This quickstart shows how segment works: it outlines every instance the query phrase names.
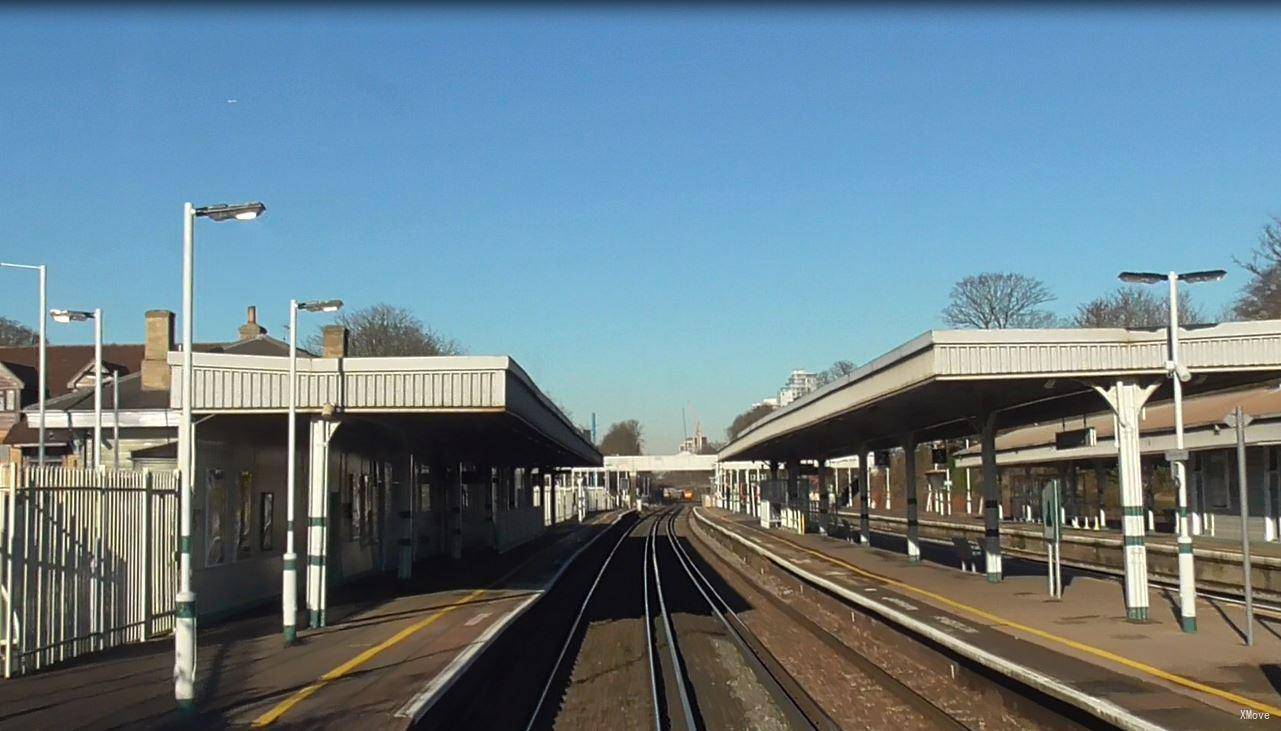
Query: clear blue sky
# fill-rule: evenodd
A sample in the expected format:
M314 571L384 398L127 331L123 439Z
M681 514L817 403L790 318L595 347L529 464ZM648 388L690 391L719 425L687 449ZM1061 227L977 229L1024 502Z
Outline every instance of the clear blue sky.
M779 388L791 368L821 369L840 357L862 362L934 326L951 282L967 272L1000 269L1042 277L1058 295L1060 312L1112 287L1119 268L1230 268L1231 280L1196 292L1216 313L1244 279L1230 257L1247 255L1264 223L1281 205L1281 12L1261 7L1215 12L1191 9L835 8L547 8L346 10L285 6L260 12L239 4L231 11L180 8L0 10L0 187L4 192L0 258L50 262L52 306L106 308L109 340L140 341L144 309L180 307L180 204L262 199L269 215L253 225L199 225L199 338L229 338L253 302L274 334L282 334L288 297L341 297L354 306L384 301L406 306L475 353L510 353L581 422L639 418L654 452L674 449L687 402L717 437L735 413ZM30 322L35 279L1 272L0 313ZM51 325L57 342L86 341L89 332Z

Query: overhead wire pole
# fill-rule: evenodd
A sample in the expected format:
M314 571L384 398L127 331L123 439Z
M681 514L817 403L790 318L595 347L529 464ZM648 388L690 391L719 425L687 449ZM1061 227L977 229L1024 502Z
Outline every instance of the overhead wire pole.
M1143 272L1123 272L1118 276L1122 281L1140 284L1152 284L1168 281L1169 313L1168 337L1169 355L1165 368L1172 382L1175 422L1175 449L1167 454L1177 491L1178 556L1180 608L1180 623L1183 632L1192 633L1197 631L1195 575L1193 544L1189 529L1188 498L1186 479L1187 452L1185 448L1182 400L1182 384L1191 378L1191 372L1179 362L1178 281L1193 283L1219 281L1227 275L1222 269L1181 273L1171 271L1166 274Z

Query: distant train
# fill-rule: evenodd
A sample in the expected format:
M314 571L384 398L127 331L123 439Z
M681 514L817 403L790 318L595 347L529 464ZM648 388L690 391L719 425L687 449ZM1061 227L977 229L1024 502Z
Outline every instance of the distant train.
M691 489L668 486L659 486L653 490L650 498L652 502L670 503L683 502L693 502L695 499L695 492Z

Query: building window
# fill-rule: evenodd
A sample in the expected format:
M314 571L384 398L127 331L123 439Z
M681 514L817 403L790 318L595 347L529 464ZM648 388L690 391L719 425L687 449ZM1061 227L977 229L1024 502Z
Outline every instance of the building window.
M418 476L419 512L430 512L432 509L431 489L432 485L432 476L428 467L420 466Z
M1230 507L1230 487L1232 483L1231 468L1235 466L1235 459L1229 459L1227 451L1216 451L1205 455L1203 462L1202 477L1203 492L1206 504L1203 508L1214 509L1225 509Z
M237 482L236 521L237 548L236 559L248 558L252 552L252 529L253 473L249 471L242 471Z
M259 547L261 551L270 552L274 550L274 493L264 492L259 495L260 504L259 517Z
M226 543L226 521L228 510L228 499L223 470L216 468L206 470L206 532L205 536L206 566L214 566L222 564L227 560Z
M348 541L355 540L356 528L354 521L355 510L354 512L355 474L348 473L342 488L341 500L345 534Z

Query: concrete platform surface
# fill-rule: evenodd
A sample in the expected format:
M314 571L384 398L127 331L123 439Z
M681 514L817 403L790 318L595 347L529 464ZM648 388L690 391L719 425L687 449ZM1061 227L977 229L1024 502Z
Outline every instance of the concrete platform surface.
M852 591L861 592L965 641L1066 682L1069 686L1118 705L1157 725L1174 728L1215 728L1240 718L1243 710L1271 714L1272 720L1281 719L1281 621L1274 617L1256 620L1255 647L1246 647L1239 632L1244 613L1236 606L1201 602L1199 632L1185 635L1178 625L1177 597L1157 588L1152 591L1153 619L1143 623L1125 621L1122 590L1115 580L1076 576L1066 586L1062 600L1049 598L1044 575L1029 573L990 584L985 576L926 561L911 565L903 554L813 534L802 535L760 528L755 518L715 508L701 508L702 514L761 546Z
M297 646L283 648L277 608L201 631L198 653L198 700L195 714L185 717L176 710L172 693L173 644L170 638L129 646L22 678L0 682L0 728L142 728L256 726L379 728L409 725L413 699L431 691L445 670L457 668L462 658L522 604L535 598L570 557L607 527L618 513L607 513L590 518L584 525L564 526L506 554L484 553L454 561L438 559L415 566L415 578L405 583L381 576L344 587L331 600L331 626L301 632Z

